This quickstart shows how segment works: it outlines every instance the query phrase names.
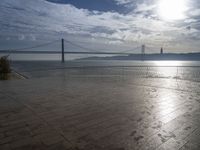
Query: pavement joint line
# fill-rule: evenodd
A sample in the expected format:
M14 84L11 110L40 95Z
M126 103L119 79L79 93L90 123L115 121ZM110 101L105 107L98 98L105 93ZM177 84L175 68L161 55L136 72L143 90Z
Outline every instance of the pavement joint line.
M195 132L198 128L199 130L198 126L196 129L192 131L189 135L184 138L185 139ZM183 148L188 142L189 144L189 140L179 148L179 150Z
M134 84L134 85L147 87L151 87L158 88L171 90L183 92L188 93L200 93L200 92L196 92L182 89L178 89L165 87L157 86L150 85L140 84Z
M12 68L12 71L18 75L22 78L24 79L28 79L30 78L24 75L25 74L20 73Z
M47 123L45 124L49 126L53 128L51 129L54 129L62 138L63 136L63 138L65 141L70 143L71 144L72 144L71 141L66 138L65 135L64 136L62 132L60 132L49 123L47 122L49 121L47 121L42 117L35 112L30 106L23 103L17 100L11 96L7 96L13 99L15 101L22 104L23 105L32 112L45 123Z

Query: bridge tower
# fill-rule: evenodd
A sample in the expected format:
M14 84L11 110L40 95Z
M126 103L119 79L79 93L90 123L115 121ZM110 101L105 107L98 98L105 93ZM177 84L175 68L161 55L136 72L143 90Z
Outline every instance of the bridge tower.
M65 62L65 58L64 47L64 39L61 39L61 43L62 53L61 59L63 60L61 60L63 64Z
M146 47L144 43L141 47L141 60L142 60L146 59L144 58L145 56L145 49Z
M145 55L145 49L146 47L144 43L141 48L141 51L142 55Z
M161 47L160 54L163 54L164 50L163 52L163 47Z

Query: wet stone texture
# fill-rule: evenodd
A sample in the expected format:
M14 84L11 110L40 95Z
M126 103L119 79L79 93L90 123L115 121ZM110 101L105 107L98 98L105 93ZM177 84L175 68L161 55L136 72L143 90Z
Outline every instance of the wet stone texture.
M0 82L0 150L157 150L198 150L200 146L200 83L195 82L171 79L150 79L152 78L137 79L133 77L97 77L99 76L69 77L53 77L37 79L32 79L16 81L6 81Z

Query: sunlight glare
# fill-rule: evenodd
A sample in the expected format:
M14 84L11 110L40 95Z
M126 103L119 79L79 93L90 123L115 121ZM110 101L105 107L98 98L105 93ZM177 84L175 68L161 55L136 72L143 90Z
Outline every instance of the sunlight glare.
M181 66L182 62L181 64L181 61L156 61L154 62L156 66L170 66L168 67L177 66Z
M188 8L186 0L159 0L158 5L158 13L161 18L168 21L180 20L186 18L185 12L186 12Z

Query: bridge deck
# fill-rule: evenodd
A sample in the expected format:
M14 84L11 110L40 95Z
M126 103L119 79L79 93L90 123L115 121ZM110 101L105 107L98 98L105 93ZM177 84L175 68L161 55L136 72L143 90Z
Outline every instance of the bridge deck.
M148 149L153 150L157 149L182 150L198 149L200 145L200 94L199 92L200 84L187 81L182 81L177 84L176 80L170 79L136 79L132 77L127 78L121 77L86 77L53 77L15 81L0 82L0 150L8 150L12 149L17 150L38 150L40 149L57 150L130 150L139 149L143 150Z

